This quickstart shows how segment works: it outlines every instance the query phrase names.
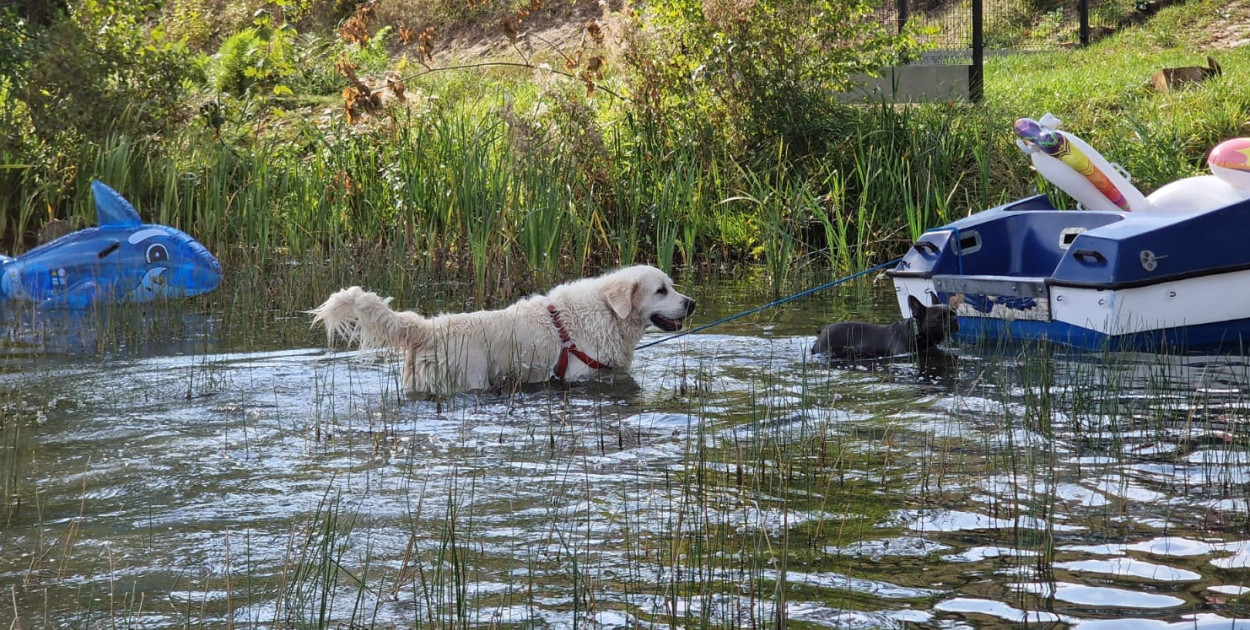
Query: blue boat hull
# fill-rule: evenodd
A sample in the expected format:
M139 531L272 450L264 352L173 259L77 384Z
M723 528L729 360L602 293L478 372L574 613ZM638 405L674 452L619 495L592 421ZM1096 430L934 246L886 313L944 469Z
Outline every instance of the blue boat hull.
M900 311L906 316L908 295L928 301L927 293L951 305L961 324L956 342L984 344L1028 343L1040 340L1080 349L1182 353L1246 353L1250 343L1250 200L1190 214L1171 215L1127 212L1058 210L1040 195L981 212L924 233L888 276L894 281Z
M971 345L1008 345L1026 343L1051 343L1082 350L1101 351L1124 351L1209 354L1214 353L1250 354L1250 318L1118 335L1112 335L1062 322L1021 321L976 317L959 317L960 330L954 338L955 343Z

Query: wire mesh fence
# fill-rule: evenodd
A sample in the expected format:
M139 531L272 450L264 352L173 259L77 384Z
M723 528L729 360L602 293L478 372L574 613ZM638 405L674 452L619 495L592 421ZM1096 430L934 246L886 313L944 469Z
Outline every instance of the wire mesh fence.
M973 0L981 2L982 20L982 45L986 54L1056 50L1080 45L1111 31L1144 0ZM971 3L953 2L946 0L881 0L877 13L879 21L901 31L906 25L918 30L920 40L930 46L927 57L952 63L968 63L972 55L973 41L973 11Z

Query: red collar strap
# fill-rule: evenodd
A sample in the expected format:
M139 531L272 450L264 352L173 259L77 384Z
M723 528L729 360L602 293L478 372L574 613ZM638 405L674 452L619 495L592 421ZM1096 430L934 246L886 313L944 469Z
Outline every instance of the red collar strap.
M610 369L610 366L600 363L576 347L564 326L558 311L554 306L549 304L547 308L562 343L562 349L557 364L552 372L556 378L563 379L567 369L570 353L593 370Z

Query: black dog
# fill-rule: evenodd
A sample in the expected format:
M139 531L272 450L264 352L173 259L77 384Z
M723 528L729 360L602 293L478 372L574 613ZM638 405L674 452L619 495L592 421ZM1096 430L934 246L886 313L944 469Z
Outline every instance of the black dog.
M831 360L848 360L880 358L927 350L936 346L948 336L958 332L958 321L951 306L941 304L933 295L933 306L926 306L914 296L909 296L907 301L913 316L902 321L886 325L857 322L845 322L828 325L821 330L810 353L827 355Z

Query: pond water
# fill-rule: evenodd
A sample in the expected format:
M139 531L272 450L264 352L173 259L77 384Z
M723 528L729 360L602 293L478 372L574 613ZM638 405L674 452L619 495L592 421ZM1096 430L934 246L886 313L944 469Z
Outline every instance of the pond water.
M1250 628L1250 440L1245 432L1250 362L1241 357L1063 354L1053 350L957 347L935 357L848 368L811 363L806 353L817 327L837 316L886 320L896 315L886 289L839 290L643 349L628 373L590 384L464 395L437 402L401 397L394 356L326 349L298 312L274 314L267 330L227 334L221 307L144 322L143 342L102 343L96 322L79 322L75 333L10 317L0 351L0 619L4 627L671 627L952 628L1036 624L1043 627ZM769 301L751 298L736 284L681 286L700 301L695 325Z

